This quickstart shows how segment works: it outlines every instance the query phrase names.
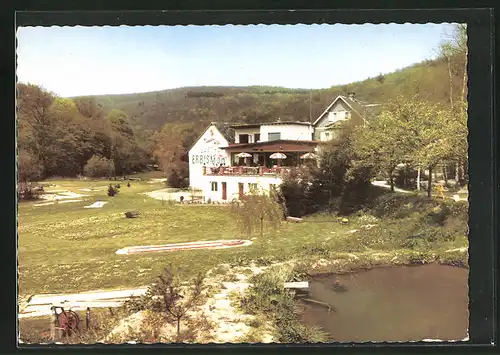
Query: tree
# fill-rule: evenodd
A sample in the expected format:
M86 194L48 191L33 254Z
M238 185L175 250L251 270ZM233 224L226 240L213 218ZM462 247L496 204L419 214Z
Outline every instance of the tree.
M46 154L48 158L45 164L47 175L75 176L81 172L85 161L83 160L84 152L82 145L83 135L82 122L82 117L79 113L73 100L66 98L61 98L57 97L50 108L50 112L52 123L51 129L52 129L53 140L47 148Z
M440 105L413 98L399 97L395 100L391 101L385 106L384 110L376 120L365 128L358 131L357 146L364 159L379 168L385 169L390 175L398 163L409 163L420 169L429 169L427 194L430 198L432 191L432 173L438 164L444 161L448 161L453 158L456 140L463 140L463 125L458 132L456 123L450 110ZM391 177L391 186L393 186L393 181Z
M308 192L311 203L316 205L334 207L336 198L342 195L345 187L345 176L354 158L354 152L352 148L352 136L353 126L346 122L338 127L340 134L335 138L322 144L319 151L320 157L319 164L319 168L314 171L312 175L312 180Z
M188 162L187 160L188 150L192 142L195 138L193 132L188 130L183 130L181 127L172 125L165 125L162 130L154 135L155 147L153 154L159 163L160 166L167 176L169 185L173 187L186 187L185 182L188 177Z
M106 116L109 123L109 133L111 140L110 159L114 162L115 174L124 174L145 165L141 160L143 159L142 152L135 139L135 135L131 126L127 115L122 111L114 109Z
M20 132L23 137L24 148L32 152L41 164L44 170L48 161L47 152L51 145L54 139L50 109L54 100L54 95L42 88L31 84L23 84L21 83L17 85L17 101L19 128L24 132ZM45 171L42 171L42 175L45 175Z
M101 105L97 103L96 99L93 97L81 97L73 99L79 112L83 116L89 118L93 120L100 120L104 118L104 111Z
M188 312L194 309L200 302L202 298L203 284L204 279L203 274L199 273L191 282L192 287L182 285L179 275L179 270L174 269L170 263L164 269L158 280L149 287L146 294L135 300L128 301L125 306L134 311L140 311L146 309L156 312L160 312L165 315L167 322L175 322L177 330L177 337L180 341L181 329L181 321L187 317Z
M40 162L36 160L36 157L24 149L20 149L18 155L17 159L18 165L18 181L21 182L26 183L37 179L41 176L43 168L40 163Z
M402 127L397 120L400 118L391 111L383 111L380 115L365 125L358 126L353 133L353 149L356 151L358 163L366 167L376 167L387 174L390 183L391 191L394 191L394 173L398 164L408 161L411 147L402 142L406 135Z
M246 232L250 235L256 230L260 230L260 236L263 237L263 232L265 223L269 228L277 229L280 225L284 215L284 212L281 204L279 203L277 193L273 191L264 192L253 190L250 193L244 196L241 201L232 202L231 211L245 234Z
M466 112L467 100L467 59L468 55L467 36L467 29L466 24L456 24L452 33L447 39L443 41L439 47L439 56L447 61L448 65L448 70L450 93L450 110L455 113L459 126L465 113L465 119L467 116ZM466 169L464 167L467 157L465 153L465 157L457 158L455 162L456 169L455 174L455 178L458 184L460 178L460 166L462 171ZM453 101L453 89L455 78L460 79L460 91L461 95L457 98L457 109Z

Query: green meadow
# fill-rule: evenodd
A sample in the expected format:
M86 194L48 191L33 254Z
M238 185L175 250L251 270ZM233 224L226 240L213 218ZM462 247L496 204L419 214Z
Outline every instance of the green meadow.
M148 285L160 274L164 266L170 264L180 268L185 277L206 271L224 263L239 266L255 263L264 265L279 261L294 260L313 263L317 259L349 259L349 268L364 267L394 262L407 263L431 262L437 260L453 264L467 264L467 254L448 250L467 247L467 237L461 233L468 220L445 211L445 224L436 225L434 216L441 203L435 199L418 204L410 199L428 201L421 197L387 194L398 213L377 211L388 207L381 205L372 210L378 217L365 210L349 217L349 224L340 224L335 216L328 214L309 215L302 223L283 222L278 230L266 230L262 239L259 235L245 235L236 223L227 206L168 203L151 198L143 193L164 188L163 182L132 181L129 188L122 181L120 191L114 198L106 195L110 181L70 180L51 180L52 187L46 187L46 191L65 190L87 195L80 198L82 202L60 203L36 207L35 205L46 201L20 202L18 208L18 236L19 292L21 297L42 293L60 293L104 289L128 288ZM116 255L116 251L124 247L219 239L253 239L251 246L214 250L197 250L129 255ZM124 212L137 209L142 214L137 218L125 218ZM107 201L102 208L83 208L96 201ZM406 214L403 206L413 206ZM90 192L79 189L102 189ZM416 233L424 237L410 238Z

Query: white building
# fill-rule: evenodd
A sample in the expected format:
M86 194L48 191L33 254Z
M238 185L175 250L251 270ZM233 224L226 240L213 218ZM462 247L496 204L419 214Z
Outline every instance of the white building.
M212 122L194 144L189 151L189 175L190 187L197 189L202 189L205 183L203 172L204 167L207 168L216 167L220 165L230 165L228 153L220 147L228 146L230 142L234 140L234 136L233 131L228 124L218 123Z
M363 123L370 106L362 103L351 96L338 96L314 122L283 122L279 120L275 122L258 124L225 124L212 122L189 151L189 163L190 187L202 190L202 195L205 201L229 202L240 198L251 190L256 189L262 192L268 191L280 185L284 176L298 169L306 161L302 158L305 154L317 152L320 143L331 139L338 135L335 129L341 125L337 123L349 120L356 124ZM284 154L284 159L273 159L276 153Z

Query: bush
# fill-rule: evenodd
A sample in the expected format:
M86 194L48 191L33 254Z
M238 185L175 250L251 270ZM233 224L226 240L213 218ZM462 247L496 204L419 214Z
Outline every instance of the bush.
M306 326L300 323L296 313L296 304L293 292L283 288L283 282L289 281L293 279L293 270L285 267L278 267L255 276L251 280L253 285L249 288L241 300L241 307L246 313L264 315L270 317L276 326L278 342L287 343L321 342L326 340L326 334L317 328Z
M114 187L110 184L108 188L108 193L107 191L108 196L113 197L111 196L115 196L118 192L118 189L114 188L112 188Z
M93 155L87 162L83 170L85 176L94 177L98 177L111 176L114 169L114 165L113 161L104 157L97 155Z
M43 188L39 189L41 188L33 187L30 183L22 182L18 184L17 191L17 196L18 200L26 200L26 201L39 199L40 198L40 194L43 190Z
M169 187L178 188L187 188L189 185L189 179L185 170L172 170L168 176L167 177L167 184Z

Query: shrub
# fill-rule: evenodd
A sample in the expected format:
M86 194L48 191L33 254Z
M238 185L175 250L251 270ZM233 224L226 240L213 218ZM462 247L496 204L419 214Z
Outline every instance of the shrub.
M280 201L285 207L287 216L301 217L309 213L311 213L311 209L308 208L309 202L307 198L307 185L301 182L295 180L287 179L280 186Z
M35 200L40 198L40 194L43 189L44 188L41 189L37 187L33 187L30 183L24 182L22 182L18 184L17 191L17 196L18 200Z
M169 187L180 188L187 188L189 185L189 180L187 174L184 170L172 170L168 176L167 177L167 184Z
M93 155L87 162L83 169L84 175L91 177L98 177L111 176L114 169L114 165L113 161L104 157L97 155Z
M297 305L295 301L293 292L283 288L283 282L292 280L293 272L292 268L282 267L278 267L255 276L251 280L253 285L249 288L241 300L241 307L246 313L264 315L268 317L275 323L277 332L277 341L284 343L292 343L319 342L326 341L326 334L317 328L305 326L299 322L296 312Z
M115 196L118 192L118 189L114 188L112 188L114 187L110 184L108 188L108 193L107 191L108 196L113 197L111 196Z

